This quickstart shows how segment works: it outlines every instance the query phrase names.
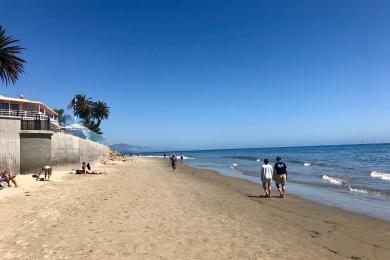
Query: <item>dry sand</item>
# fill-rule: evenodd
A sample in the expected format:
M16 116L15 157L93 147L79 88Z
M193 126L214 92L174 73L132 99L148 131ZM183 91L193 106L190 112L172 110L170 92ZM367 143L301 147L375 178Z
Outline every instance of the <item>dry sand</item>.
M323 206L290 196L285 199L266 199L255 197L261 192L257 185L180 165L177 174L173 175L166 160L138 158L136 160L115 165L104 165L99 169L107 171L108 175L82 176L53 172L53 182L21 182L21 188L11 188L0 191L0 215L3 223L0 235L1 259L226 259L390 259L390 223ZM17 176L21 180L30 176Z

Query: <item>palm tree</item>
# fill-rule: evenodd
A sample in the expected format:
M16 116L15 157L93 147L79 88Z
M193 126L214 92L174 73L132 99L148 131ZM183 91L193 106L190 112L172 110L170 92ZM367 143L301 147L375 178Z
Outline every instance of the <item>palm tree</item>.
M102 120L104 120L108 119L110 113L109 108L105 102L99 101L97 101L93 103L92 112L92 117L97 120L96 126L99 127L101 123Z
M100 127L94 122L93 121L88 125L88 129L98 134L102 134Z
M15 56L25 49L16 45L11 45L19 41L9 36L6 36L4 27L0 26L0 78L1 82L7 86L11 83L14 84L17 79L18 79L20 74L24 72L24 66L25 60L17 56Z
M92 118L92 114L93 100L92 102L91 98L88 98L83 94L80 94L76 95L76 104L74 108L74 115L77 116L82 119L84 126L88 127L88 126L91 122Z
M105 102L99 101L93 102L91 98L87 98L84 94L77 94L76 97L76 103L73 110L75 116L78 116L81 120L82 124L89 129L99 134L102 134L100 126L102 120L108 119L110 113L109 108Z
M58 121L60 125L64 125L65 123L64 109L53 109L58 115Z
M58 121L61 126L64 126L65 125L67 121L71 120L71 116L67 114L64 114L64 109L53 109L58 115Z

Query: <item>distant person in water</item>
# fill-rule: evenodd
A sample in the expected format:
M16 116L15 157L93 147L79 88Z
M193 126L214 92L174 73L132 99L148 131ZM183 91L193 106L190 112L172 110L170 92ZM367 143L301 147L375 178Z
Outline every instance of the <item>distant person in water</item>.
M181 154L180 159L181 164L183 164L184 157L183 154Z
M167 155L165 154L167 153L164 153L164 157L165 159Z
M276 157L276 162L274 166L274 177L276 184L276 186L280 194L280 198L284 198L285 190L285 188L287 180L288 172L287 165L283 162L282 161L281 157Z
M273 168L271 164L270 166L268 159L264 159L263 164L261 168L261 177L263 188L265 192L265 197L267 198L271 198L271 193L272 189L271 186L273 175Z
M173 172L174 174L176 170L177 158L177 157L175 153L173 153L170 158L171 162L172 170L173 168Z

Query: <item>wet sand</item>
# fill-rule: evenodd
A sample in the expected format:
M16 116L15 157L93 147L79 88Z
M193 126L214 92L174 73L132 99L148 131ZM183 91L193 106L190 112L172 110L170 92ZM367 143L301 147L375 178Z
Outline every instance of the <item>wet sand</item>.
M101 166L99 170L105 170L109 175L81 176L62 173L57 181L38 183L31 182L22 184L20 188L11 188L0 191L0 216L4 223L0 235L0 245L3 250L1 259L390 259L390 223L333 208L320 205L292 196L282 199L267 199L257 196L263 193L257 185L244 181L218 175L212 172L179 165L177 173L173 174L166 159L138 158L133 161ZM56 181L56 171L52 178Z

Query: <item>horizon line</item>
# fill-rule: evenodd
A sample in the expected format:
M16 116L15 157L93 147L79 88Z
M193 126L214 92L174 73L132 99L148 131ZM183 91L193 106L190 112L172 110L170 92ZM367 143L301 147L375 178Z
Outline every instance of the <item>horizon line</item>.
M368 145L381 145L390 144L389 142L385 142L383 143L365 143L337 144L332 144L310 145L306 145L286 146L280 146L260 147L255 147L227 148L223 148L203 149L180 149L170 150L172 149L163 150L139 152L140 154L145 153L150 153L167 152L165 153L174 152L185 152L204 151L208 151L229 150L233 150L254 149L268 149L289 148L295 148L316 147L320 147L327 146L325 147L332 146L347 146Z

